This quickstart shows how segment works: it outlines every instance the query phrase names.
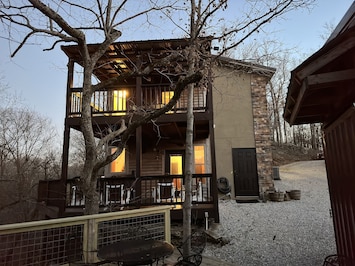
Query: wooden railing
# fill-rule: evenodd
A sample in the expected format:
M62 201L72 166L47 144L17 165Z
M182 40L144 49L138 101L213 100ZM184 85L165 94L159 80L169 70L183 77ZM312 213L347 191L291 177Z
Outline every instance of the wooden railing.
M146 176L136 179L133 177L100 177L97 184L97 190L100 196L100 206L107 206L109 210L122 207L133 207L157 205L182 205L185 199L184 177L181 175L166 175L162 176ZM192 181L192 199L193 203L213 203L212 190L212 174L194 174ZM84 206L85 198L76 185L75 179L71 179L67 181L67 194L66 201L67 207L71 207Z
M73 217L41 221L14 224L4 225L0 225L0 265L66 265L77 262L86 263L98 261L96 254L98 249L113 242L144 237L152 239L163 240L170 242L170 206L158 206L160 207L143 208L143 209Z
M124 115L136 109L136 96L134 87L128 87L123 89L111 89L96 91L93 93L91 104L93 116L115 116ZM142 105L138 106L146 111L149 111L159 109L168 103L169 99L173 96L173 92L170 86L166 85L158 85L154 86L142 86ZM82 88L72 88L71 90L69 114L70 117L80 117L82 108ZM194 112L205 112L207 109L207 88L195 88L194 93ZM187 106L187 92L184 91L179 100L172 110L167 113L168 114L186 112Z

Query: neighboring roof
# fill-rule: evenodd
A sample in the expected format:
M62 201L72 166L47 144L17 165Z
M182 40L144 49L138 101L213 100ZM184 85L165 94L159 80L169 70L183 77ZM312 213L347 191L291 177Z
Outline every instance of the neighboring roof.
M339 115L352 106L355 99L355 6L354 2L324 46L311 56L295 69L291 73L291 77L284 112L284 117L290 124L321 123L328 124L335 120Z
M276 70L275 68L265 66L253 63L234 59L227 57L222 56L218 56L217 59L220 64L229 67L235 68L239 70L245 71L247 73L251 73L269 77L270 78L272 77Z

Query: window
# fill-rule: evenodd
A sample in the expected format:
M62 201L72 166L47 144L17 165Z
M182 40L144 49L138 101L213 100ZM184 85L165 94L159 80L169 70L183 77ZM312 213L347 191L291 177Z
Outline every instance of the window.
M203 145L198 145L194 146L194 155L195 169L195 173L197 174L201 174L205 173L205 149Z
M128 94L126 90L117 90L113 91L113 111L126 111L127 109L127 98ZM125 114L125 112L120 112L117 114Z
M170 174L175 175L182 175L183 173L183 168L182 170L183 164L183 155L181 154L171 154L170 157Z
M122 153L112 162L110 164L110 172L113 173L121 173L125 172L125 149L123 149ZM116 150L118 148L111 148L111 154L113 154Z
M162 104L166 105L170 100L173 96L174 95L174 91L163 91L162 94Z

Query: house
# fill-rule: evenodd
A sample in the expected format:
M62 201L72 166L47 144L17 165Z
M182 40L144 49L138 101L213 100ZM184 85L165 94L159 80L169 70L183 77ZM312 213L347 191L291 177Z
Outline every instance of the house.
M211 69L206 86L194 88L194 152L193 203L192 216L198 218L204 218L207 213L218 222L218 201L217 178L225 177L229 180L233 194L240 200L258 199L260 191L274 185L271 176L271 143L267 112L266 91L266 84L274 73L274 69L230 59L220 56ZM100 193L100 202L103 207L119 205L126 207L133 204L141 206L164 204L174 205L173 218L181 217L181 210L185 195L183 175L185 147L187 94L183 92L182 96L173 109L155 120L138 128L119 157L104 169L97 188ZM114 127L123 116L138 108L147 111L159 108L167 103L173 94L169 79L160 73L155 72L146 77L137 76L128 78L102 90L93 92L92 101L92 110L93 126L96 135L102 134L108 125ZM71 208L83 206L84 199L78 190L72 177L67 176L70 130L80 130L81 102L82 89L76 86L75 74L81 67L81 57L77 46L63 46L62 49L69 59L68 66L67 96L63 152L63 164L62 181L57 184L42 181L40 192L40 200L59 207L59 212L66 212ZM150 60L150 55L161 55L185 48L189 42L185 39L162 40L113 43L102 58L94 72L96 79L103 81L121 74L141 63ZM57 191L57 196L52 197L48 191ZM67 194L65 203L58 195ZM98 45L89 45L90 51L94 51ZM210 41L206 40L207 51L210 51ZM116 149L113 144L107 152L112 152ZM180 61L172 66L180 66L185 63Z
M355 56L355 4L354 2L324 45L320 49L292 71L284 113L285 119L292 125L312 123L322 123L325 145L325 159L334 226L337 249L337 265L355 265L355 217L354 213L355 207L355 168L354 164L355 152Z

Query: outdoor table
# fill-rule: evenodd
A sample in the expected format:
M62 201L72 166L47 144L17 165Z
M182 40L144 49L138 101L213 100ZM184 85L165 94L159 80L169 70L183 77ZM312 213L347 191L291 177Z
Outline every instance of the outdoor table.
M169 256L174 252L174 248L171 244L164 241L158 240L144 240L141 239L137 240L125 240L113 243L103 247L99 249L97 255L100 259L104 259L105 261L116 262L120 265L145 265L150 264L151 266L154 262Z

